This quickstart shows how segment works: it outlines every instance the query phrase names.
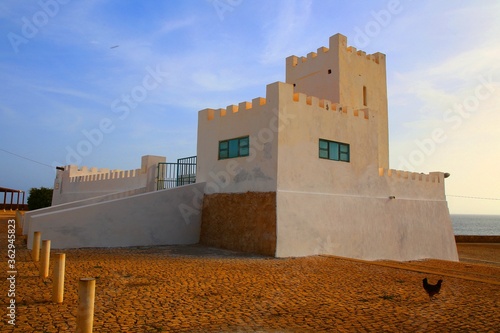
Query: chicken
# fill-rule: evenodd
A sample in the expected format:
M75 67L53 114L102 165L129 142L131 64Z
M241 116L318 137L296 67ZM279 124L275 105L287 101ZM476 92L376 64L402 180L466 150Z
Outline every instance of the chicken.
M439 293L443 280L438 280L437 284L433 285L428 283L428 282L427 278L424 278L423 281L423 287L428 294L431 301L434 295Z

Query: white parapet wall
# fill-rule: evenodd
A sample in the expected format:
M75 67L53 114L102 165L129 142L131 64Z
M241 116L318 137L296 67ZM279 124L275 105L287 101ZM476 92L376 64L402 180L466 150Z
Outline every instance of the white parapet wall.
M158 163L167 161L163 156L146 155L141 157L141 168L132 170L112 170L105 168L98 169L94 167L90 168L85 166L79 167L72 165L65 166L63 170L58 170L56 176L52 200L52 205L57 205L74 201L82 200L108 194L143 188L145 192L156 190L156 175Z
M28 248L32 248L33 233L40 230L43 240L51 240L51 247L55 249L94 247L119 247L165 245L182 244L195 244L199 242L201 223L201 208L205 183L190 184L172 189L146 193L113 200L49 212L31 216L28 237Z

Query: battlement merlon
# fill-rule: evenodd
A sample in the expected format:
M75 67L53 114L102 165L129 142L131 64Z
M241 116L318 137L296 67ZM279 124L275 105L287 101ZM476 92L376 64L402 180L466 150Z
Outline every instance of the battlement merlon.
M444 172L430 172L426 174L424 173L414 172L401 170L391 169L379 168L379 176L381 177L385 176L386 177L390 177L394 178L412 180L424 182L440 184L444 183L446 177Z
M269 91L269 86L268 84L266 94L266 98L260 97L255 98L250 102L246 101L242 102L237 105L230 105L225 108L220 108L216 109L208 108L203 109L198 112L198 120L212 120L216 118L219 118L234 115L241 114L244 112L249 112L260 107L265 107L269 104L267 98L267 96L273 95Z
M370 113L374 117L375 113L372 114L369 107L354 108L354 107L333 102L329 100L320 98L302 93L298 93L294 92L293 85L279 81L266 86L266 98L261 97L255 98L250 102L242 102L237 105L230 105L225 108L214 109L208 108L199 111L199 121L211 121L218 118L222 118L240 115L246 112L251 112L256 108L268 105L270 103L276 103L279 99L292 101L301 105L305 108L310 107L317 107L323 109L327 112L336 112L365 119L370 119Z
M323 47L318 48L316 52L311 52L307 54L307 57L300 57L293 55L286 58L286 68L299 66L303 63L309 63L317 58L320 59L326 56L331 56L330 52L331 53L339 54L341 52L366 58L367 61L370 61L376 64L381 64L385 65L386 59L386 55L382 53L378 52L371 54L366 54L366 52L361 50L357 50L355 47L347 45L347 37L341 34L337 34L330 37L329 42L329 48Z
M58 171L56 178L56 182L62 178L66 178L72 181L91 181L111 179L128 178L139 177L144 174L150 173L151 169L155 169L159 163L166 161L166 158L162 156L146 155L141 158L141 169L123 170L116 169L111 171L109 168L100 168L83 166L79 167L76 165L66 165L63 170Z

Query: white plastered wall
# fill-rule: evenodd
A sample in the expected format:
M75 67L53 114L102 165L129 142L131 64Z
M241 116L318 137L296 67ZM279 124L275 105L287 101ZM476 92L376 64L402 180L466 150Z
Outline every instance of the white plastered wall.
M43 239L51 240L51 247L55 249L68 248L95 247L117 247L186 244L194 244L199 242L201 219L201 201L205 183L197 183L172 189L146 193L119 199L45 213L32 216L28 236L28 248L32 248L33 232L40 231Z
M225 109L206 109L199 112L198 122L197 165L197 181L207 182L206 193L238 193L250 191L261 192L276 191L277 157L277 138L280 125L278 115L278 83L267 85L266 98L256 98L249 102L245 102L229 106ZM218 160L218 142L244 136L250 136L250 156Z
M118 192L100 196L95 196L91 198L87 199L79 200L53 206L43 208L31 211L27 211L23 216L21 222L23 230L23 234L26 235L29 233L29 229L31 224L31 217L35 215L46 214L55 212L59 210L74 208L107 201L126 197L139 194L145 193L145 188L140 188L138 189Z
M324 107L327 102L301 94L293 94L293 85L280 84L280 116L285 115L291 122L279 133L278 154L277 208L277 238L276 257L328 254L373 260L380 259L407 260L425 258L437 258L449 260L458 260L455 243L444 192L444 173L418 174L378 168L377 116L369 109L361 111ZM350 144L350 162L331 161L319 158L319 138Z
M401 261L431 258L458 261L458 256L446 202L441 200L425 200L398 198L394 199L326 194L278 191L277 196L278 215L277 222L277 257L303 256L318 254L329 254L367 260L387 259Z

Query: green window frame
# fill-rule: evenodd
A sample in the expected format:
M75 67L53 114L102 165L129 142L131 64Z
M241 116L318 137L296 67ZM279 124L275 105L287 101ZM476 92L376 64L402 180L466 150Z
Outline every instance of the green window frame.
M218 158L220 160L224 159L240 157L249 156L249 136L244 136L246 137L241 137L227 140L219 141L219 145Z
M345 162L350 162L350 145L345 143L321 139L319 139L319 158Z

